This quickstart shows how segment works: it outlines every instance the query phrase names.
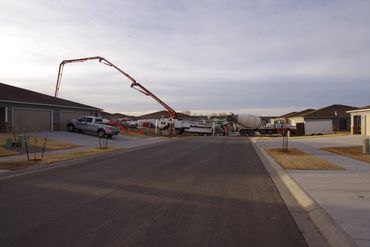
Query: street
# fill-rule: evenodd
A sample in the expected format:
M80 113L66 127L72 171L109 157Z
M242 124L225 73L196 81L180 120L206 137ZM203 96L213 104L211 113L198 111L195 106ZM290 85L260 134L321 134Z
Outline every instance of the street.
M101 157L69 166L65 166L21 176L0 180L0 246L160 246L223 246L308 246L283 202L276 188L247 138L229 137L188 137L154 146L122 153L107 158Z

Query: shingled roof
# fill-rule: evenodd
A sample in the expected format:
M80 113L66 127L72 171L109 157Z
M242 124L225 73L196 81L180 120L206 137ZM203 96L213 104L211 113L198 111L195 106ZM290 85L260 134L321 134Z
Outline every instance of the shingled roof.
M358 110L361 110L370 109L370 105L369 105L362 107L358 108Z
M288 118L298 113L299 112L293 111L295 112L292 112L279 116L279 118Z
M33 91L17 87L2 83L0 83L0 102L5 102L18 103L29 104L42 105L62 107L74 108L94 110L101 110L101 109L71 101L51 96Z
M301 111L294 114L292 114L287 118L298 117L305 117L305 116L310 114L311 113L315 111L315 109L308 109Z
M351 106L336 104L334 104L314 111L310 113L305 115L305 118L332 118L345 117L349 117L350 115L347 111L358 109L359 108Z
M370 105L368 105L366 106L354 109L348 111L348 113L361 112L370 110Z

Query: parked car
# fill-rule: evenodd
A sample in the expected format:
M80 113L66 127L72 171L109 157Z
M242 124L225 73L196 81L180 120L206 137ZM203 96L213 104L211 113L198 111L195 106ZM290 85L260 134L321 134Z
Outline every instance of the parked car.
M68 122L67 127L68 131L75 131L95 133L100 137L111 137L114 135L118 135L119 131L120 131L118 127L110 125L107 124L103 122L103 119L99 117L94 117L87 116L77 119L73 119Z

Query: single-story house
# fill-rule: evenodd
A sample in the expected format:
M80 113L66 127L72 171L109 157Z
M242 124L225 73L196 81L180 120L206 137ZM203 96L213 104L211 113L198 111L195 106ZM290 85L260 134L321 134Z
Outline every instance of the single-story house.
M17 87L2 83L0 83L0 132L9 132L14 131L19 133L60 130L65 130L68 120L86 115L93 116L100 116L102 109L55 97Z
M153 129L156 125L157 120L161 119L162 118L170 118L170 115L168 111L164 110L156 112L147 114L137 117L138 123L138 127L153 127ZM199 121L202 120L202 117L195 116L191 116L183 113L177 113L177 118L181 120Z
M305 118L304 117L314 111L316 110L314 109L308 109L292 114L291 114L287 117L288 121L291 125L296 126L298 122L299 123L304 123Z
M339 131L344 132L350 131L351 121L350 115L347 111L357 109L356 107L338 104L334 104L317 110L310 109L291 115L288 119L290 120L291 124L296 126L298 131L301 135L324 134L330 134L335 133Z
M353 110L347 112L351 115L351 134L360 134L370 136L370 105L363 107Z
M104 112L105 111L101 112L101 116L102 118L110 120L115 121L122 119L135 119L135 117L127 115L120 113L114 113Z
M293 111L295 112L291 112L280 116L275 119L285 119L287 124L290 124L289 117L294 115L295 114L299 112ZM273 119L271 120L276 120L274 119ZM271 121L270 122L271 124Z

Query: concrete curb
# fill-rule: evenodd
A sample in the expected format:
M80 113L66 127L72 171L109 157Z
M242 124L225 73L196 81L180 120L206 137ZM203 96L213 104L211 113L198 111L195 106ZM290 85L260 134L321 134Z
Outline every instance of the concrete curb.
M302 232L306 240L310 246L320 246L327 245L335 247L345 247L349 246L358 247L359 245L352 239L350 235L341 228L322 207L301 188L281 167L272 157L267 154L265 150L258 145L254 139L250 139L253 146L280 193L282 198L295 219L298 226ZM326 243L326 244L316 238L320 237L315 231L316 229ZM313 223L314 229L310 224L307 220L311 221L311 224Z

